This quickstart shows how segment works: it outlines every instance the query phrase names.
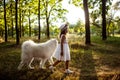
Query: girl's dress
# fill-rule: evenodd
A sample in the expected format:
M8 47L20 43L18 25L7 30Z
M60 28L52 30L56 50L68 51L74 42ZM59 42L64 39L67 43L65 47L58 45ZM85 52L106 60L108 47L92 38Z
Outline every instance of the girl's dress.
M70 55L70 51L69 47L68 42L66 39L66 37L63 43L63 56L61 56L61 44L58 44L58 45L53 56L55 58L58 60L65 61L69 61L71 59ZM63 35L61 35L61 38L62 38ZM61 43L61 39L60 40Z

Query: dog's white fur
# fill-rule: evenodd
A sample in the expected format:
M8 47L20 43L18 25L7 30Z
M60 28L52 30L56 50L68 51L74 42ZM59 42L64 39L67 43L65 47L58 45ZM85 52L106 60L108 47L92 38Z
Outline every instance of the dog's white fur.
M49 60L50 63L53 64L53 61L52 56L58 44L58 41L55 39L51 39L43 43L35 43L34 41L30 40L23 42L22 47L21 61L18 67L18 71L19 70L25 65L26 65L29 67L27 68L34 69L34 67L31 67L31 64L34 59L41 59L40 66L40 68L43 68L46 61Z

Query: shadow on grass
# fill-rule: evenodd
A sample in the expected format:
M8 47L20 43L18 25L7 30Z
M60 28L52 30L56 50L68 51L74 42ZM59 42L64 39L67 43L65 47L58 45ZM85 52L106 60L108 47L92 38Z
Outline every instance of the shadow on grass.
M17 71L4 72L0 72L0 80L9 80L7 79L12 80L48 80L50 75L53 73L50 71L41 69L37 70L29 70L25 69L27 70L20 70L22 71L15 70Z
M80 75L80 79L78 80L98 80L97 74L95 68L95 66L92 54L92 50L91 50L87 47L85 48L84 49L84 50L82 54L81 55L81 66L80 70L81 68Z
M64 80L68 75L69 74L64 74L61 79L62 80Z
M72 66L73 66L80 70L79 80L98 80L97 71L96 73L95 66L95 60L94 62L92 51L94 51L90 48L93 47L97 47L94 45L87 45L89 46L85 45L77 44L72 44L71 47L73 50L71 51L72 53L72 57L71 55L72 59L71 62L72 60Z

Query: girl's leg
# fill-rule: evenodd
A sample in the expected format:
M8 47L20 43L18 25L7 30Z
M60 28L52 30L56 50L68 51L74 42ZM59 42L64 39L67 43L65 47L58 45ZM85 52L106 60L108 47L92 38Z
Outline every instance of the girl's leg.
M68 69L69 65L69 61L66 61L65 64L66 65L66 69Z
M66 68L65 73L72 73L74 72L70 70L69 67L69 61L67 61L65 62Z

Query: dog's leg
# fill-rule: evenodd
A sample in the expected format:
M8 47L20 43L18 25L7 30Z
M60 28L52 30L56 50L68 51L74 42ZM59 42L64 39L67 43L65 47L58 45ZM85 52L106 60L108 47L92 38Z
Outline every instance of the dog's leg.
M47 60L48 59L41 59L40 66L40 68L44 69L44 65Z
M35 68L31 66L32 61L33 63L34 58L33 57L28 65L28 66L30 69L34 69Z
M54 63L52 56L51 58L50 56L49 61L50 65L53 65Z
M26 64L22 61L21 61L18 67L18 70L22 70L20 69Z

